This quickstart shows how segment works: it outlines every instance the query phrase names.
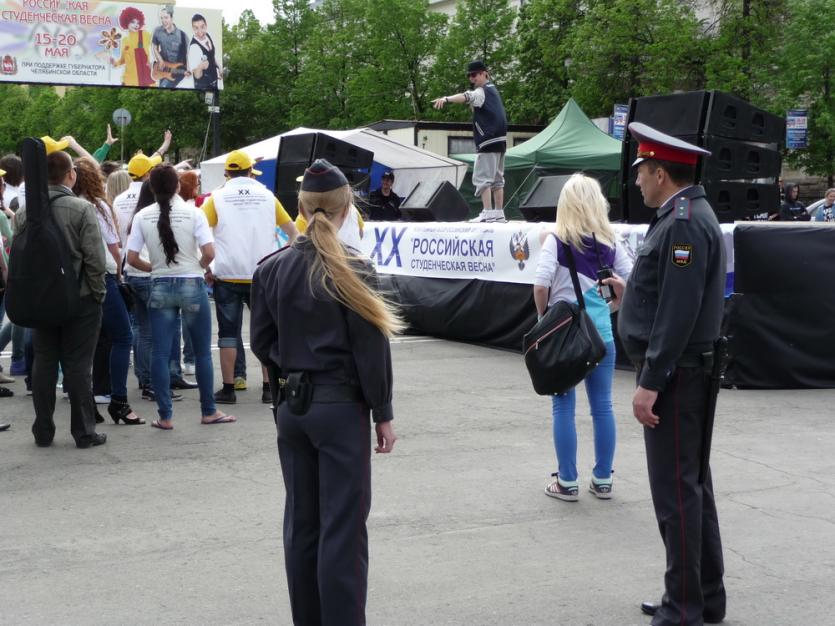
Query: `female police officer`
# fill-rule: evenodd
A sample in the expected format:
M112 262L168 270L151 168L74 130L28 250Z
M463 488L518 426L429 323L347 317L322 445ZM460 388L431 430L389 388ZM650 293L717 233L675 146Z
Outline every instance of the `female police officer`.
M255 272L252 288L251 343L254 354L269 368L274 397L279 454L286 491L284 526L285 562L294 624L365 624L368 558L366 522L370 507L370 412L375 422L378 453L389 453L396 439L392 429L392 375L389 337L403 326L391 307L376 293L373 269L340 244L337 233L351 207L351 189L344 174L325 160L317 160L304 173L298 205L309 224L305 236L265 260Z

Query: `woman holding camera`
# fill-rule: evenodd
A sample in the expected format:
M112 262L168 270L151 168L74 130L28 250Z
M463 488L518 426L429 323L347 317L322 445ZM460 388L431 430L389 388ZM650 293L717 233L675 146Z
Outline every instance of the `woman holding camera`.
M597 498L610 499L612 494L612 466L615 448L616 430L611 395L615 358L615 349L609 304L599 290L599 271L608 269L625 278L632 269L632 262L623 245L617 245L616 235L608 219L608 204L596 179L576 173L564 185L558 201L555 231L548 234L543 244L537 267L533 292L538 315L542 316L550 306L561 300L577 302L567 259L569 247L575 260L578 277L588 313L606 345L606 355L597 367L590 371L584 380L593 420L595 447L595 463L589 489ZM579 492L576 462L577 440L575 421L576 393L572 390L552 397L554 441L559 469L545 489L546 495L566 501L577 501Z
M389 337L403 327L392 308L377 292L376 276L370 264L345 249L337 234L352 208L352 191L344 174L325 160L316 160L304 173L298 205L308 224L307 233L263 262L254 273L252 289L251 349L270 372L278 434L278 449L286 491L284 530L285 561L293 618L295 624L365 625L368 561L367 517L370 509L370 415L375 424L378 453L390 453L396 438L392 429L392 373Z

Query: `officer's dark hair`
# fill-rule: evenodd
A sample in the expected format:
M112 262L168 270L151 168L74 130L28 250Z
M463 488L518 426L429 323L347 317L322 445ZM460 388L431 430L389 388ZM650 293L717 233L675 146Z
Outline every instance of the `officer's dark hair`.
M251 168L243 170L228 170L230 169L225 170L226 176L231 179L241 177L249 177L251 173Z
M166 259L166 264L170 266L179 251L178 245L172 229L170 220L171 200L177 192L179 184L179 178L175 168L171 165L166 163L155 167L151 171L149 181L151 190L160 208L160 214L157 224L158 231Z
M694 184L696 176L696 166L672 161L653 159L648 159L646 162L650 172L656 171L659 167L665 171L673 182L679 185L690 185Z
M5 170L6 173L3 177L7 184L17 187L23 182L23 168L21 159L17 156L13 154L8 154L0 158L0 169Z
M47 155L46 159L47 165L47 175L48 183L54 185L59 185L63 183L67 175L73 169L73 161L68 153L61 151L57 151Z

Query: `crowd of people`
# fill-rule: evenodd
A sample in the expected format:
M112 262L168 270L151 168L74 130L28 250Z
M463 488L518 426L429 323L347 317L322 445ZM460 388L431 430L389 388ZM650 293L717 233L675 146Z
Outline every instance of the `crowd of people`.
M50 446L53 440L56 385L60 377L71 406L73 436L79 448L106 443L105 435L95 433L95 424L104 421L96 405L104 405L115 424L136 425L146 424L142 410L128 403L130 364L143 400L156 401L158 416L150 425L165 430L172 429L172 401L182 400L182 390L198 389L203 424L233 423L236 418L217 410L216 404L236 404L236 391L247 390L246 355L242 337L243 307L250 304L251 279L259 260L277 250L276 227L292 242L298 234L297 226L271 192L257 180L253 161L242 151L231 152L226 162L227 181L220 189L201 195L199 175L186 161L175 166L162 162L172 139L168 130L160 147L148 156L140 151L125 166L105 159L116 140L108 127L106 142L91 155L70 135L57 140L43 136L51 211L68 235L83 306L72 320L54 332L20 327L8 319L0 331L3 347L12 342L12 359L9 374L0 370L0 383L11 385L22 375L35 409L34 439L39 446ZM0 159L0 232L4 239L0 266L6 279L10 245L26 223L26 198L23 161L11 153ZM215 390L211 353L213 313L207 295L214 293L223 386ZM265 403L272 402L267 375L263 374L260 399ZM0 397L14 395L9 387L0 387Z

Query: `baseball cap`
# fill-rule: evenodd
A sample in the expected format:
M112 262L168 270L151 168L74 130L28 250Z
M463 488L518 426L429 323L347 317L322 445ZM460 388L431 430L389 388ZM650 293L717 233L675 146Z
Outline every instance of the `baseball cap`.
M155 155L150 157L140 152L132 157L128 164L128 173L134 178L138 179L143 177L154 167L162 162L162 157L159 155Z
M63 139L59 141L54 140L51 136L44 136L40 138L44 143L47 155L56 152L65 150L68 146L68 141Z
M233 150L227 155L225 163L225 169L231 171L245 171L253 168L254 162L249 155L241 150Z
M381 178L389 178L393 180L395 179L394 172L391 170L385 170L382 175Z
M316 159L305 171L301 186L301 191L318 192L327 192L350 184L342 171L337 168L325 159Z

